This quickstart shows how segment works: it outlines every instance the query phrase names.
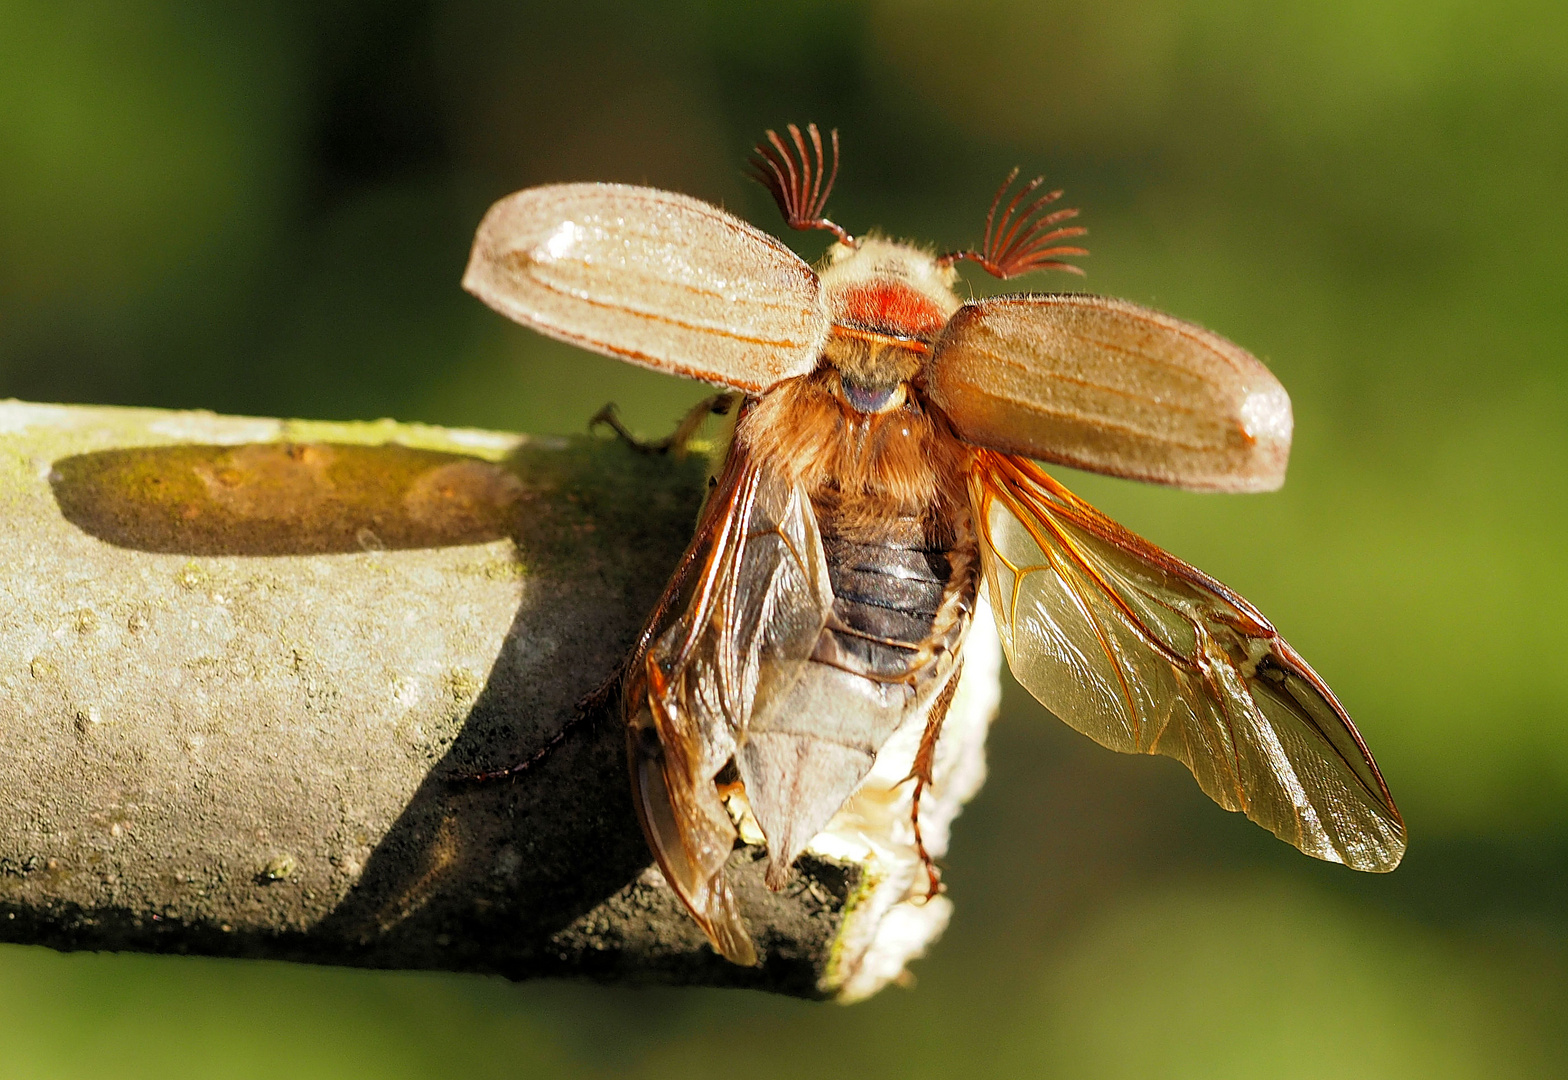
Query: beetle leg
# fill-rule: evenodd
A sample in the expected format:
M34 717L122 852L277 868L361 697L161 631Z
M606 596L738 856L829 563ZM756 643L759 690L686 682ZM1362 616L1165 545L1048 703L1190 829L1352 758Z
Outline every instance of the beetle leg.
M942 727L956 691L962 668L961 662L955 668L944 687L932 704L910 773L905 779L915 781L911 810L911 820L917 852L928 877L927 901L933 898L943 890L940 873L925 846L919 820L919 806L924 789L932 783L935 751Z
M577 702L572 716L541 746L523 760L497 769L468 774L456 774L448 777L449 781L459 783L481 783L520 776L540 764L562 745L581 723L608 710L614 701L624 676L625 662L617 666L603 683Z
M661 440L649 441L637 439L621 422L614 402L606 404L589 421L590 430L602 425L611 428L618 438L639 453L648 454L674 453L678 457L684 456L688 445L706 420L712 415L725 415L738 395L727 393L721 393L702 399L686 414L671 435Z
M610 427L619 439L635 450L645 453L663 452L661 444L646 442L638 439L620 422L616 405L611 402L603 406L589 421L588 425L590 432L601 425Z

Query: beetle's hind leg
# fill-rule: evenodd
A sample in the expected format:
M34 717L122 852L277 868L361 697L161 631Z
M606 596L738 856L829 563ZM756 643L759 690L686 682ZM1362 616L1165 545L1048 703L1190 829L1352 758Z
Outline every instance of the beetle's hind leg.
M637 439L620 421L615 403L607 403L589 421L590 430L602 425L611 428L617 437L639 453L650 454L672 453L679 457L684 456L690 443L709 417L726 415L740 398L738 393L719 393L701 400L685 415L672 434L661 440L650 441Z
M520 776L541 764L571 736L573 732L586 722L608 710L615 701L624 675L625 666L622 662L603 683L576 703L573 713L545 743L522 760L499 768L476 773L448 775L447 780L454 783L485 783Z
M916 850L927 875L928 885L925 899L930 900L943 891L940 872L925 846L919 819L920 802L924 790L932 784L935 752L942 728L956 691L963 667L960 663L951 674L946 685L932 704L910 773L904 778L915 782L910 814Z

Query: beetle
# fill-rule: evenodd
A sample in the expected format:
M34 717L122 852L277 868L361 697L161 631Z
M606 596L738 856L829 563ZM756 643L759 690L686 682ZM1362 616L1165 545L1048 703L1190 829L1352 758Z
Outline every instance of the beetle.
M736 840L739 793L766 839L769 886L782 888L794 859L853 793L891 733L910 720L925 725L911 778L917 843L919 802L962 661L962 646L983 586L1013 675L1052 713L1110 749L1176 757L1212 798L1313 856L1369 871L1393 870L1405 850L1405 826L1371 755L1334 693L1251 604L1220 583L1122 527L1067 490L1038 461L1201 491L1270 491L1282 485L1294 422L1286 390L1252 354L1206 329L1130 302L1078 293L1025 293L961 301L952 288L965 260L1002 280L1044 268L1077 272L1075 210L1051 208L1061 193L1009 175L992 199L981 248L939 254L874 235L855 237L824 215L840 162L838 134L792 125L758 143L750 166L793 229L830 231L835 240L815 270L780 242L721 209L682 194L619 184L573 183L525 189L496 202L479 226L463 286L499 312L544 334L653 369L714 383L725 392L704 407L724 416L728 431L691 544L639 637L619 686L632 788L641 827L663 873L720 954L742 965L758 961L723 868ZM933 895L938 876L921 847Z

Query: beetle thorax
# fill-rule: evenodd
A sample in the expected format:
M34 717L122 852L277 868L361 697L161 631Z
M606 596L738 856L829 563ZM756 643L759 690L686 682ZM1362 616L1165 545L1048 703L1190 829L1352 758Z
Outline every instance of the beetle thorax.
M914 247L870 236L854 247L836 243L830 250L821 275L823 295L833 326L824 350L824 360L840 374L845 400L860 412L873 413L895 408L902 402L904 385L920 370L931 344L960 303L950 287L955 277L953 269L940 266L931 254Z

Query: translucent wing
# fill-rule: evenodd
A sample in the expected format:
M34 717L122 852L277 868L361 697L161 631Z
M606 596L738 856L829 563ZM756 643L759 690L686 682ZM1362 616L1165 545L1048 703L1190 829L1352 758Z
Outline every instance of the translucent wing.
M1168 755L1186 764L1207 794L1313 856L1362 870L1387 871L1397 866L1405 847L1405 828L1383 780L1354 726L1327 686L1253 607L1222 585L1109 520L1024 459L979 451L971 478L971 496L990 596L1011 668L1021 684L1064 721L1112 750Z
M720 952L738 964L756 963L756 956L722 872L737 834L718 794L714 779L744 739L751 717L768 709L792 689L816 644L834 602L825 557L810 503L803 490L735 449L707 506L696 537L646 632L644 651L634 658L625 694L634 798L650 844L665 875Z
M508 317L550 336L652 368L756 393L783 379L807 373L815 366L829 328L815 272L780 242L716 207L683 195L634 186L588 183L537 187L514 193L493 205L479 227L463 282L465 288Z
M952 420L960 437L976 445L1098 472L1201 490L1240 491L1274 490L1283 482L1293 430L1289 396L1271 373L1246 350L1200 327L1126 301L1078 294L1000 296L966 303L955 313L934 345L927 373L927 392Z

